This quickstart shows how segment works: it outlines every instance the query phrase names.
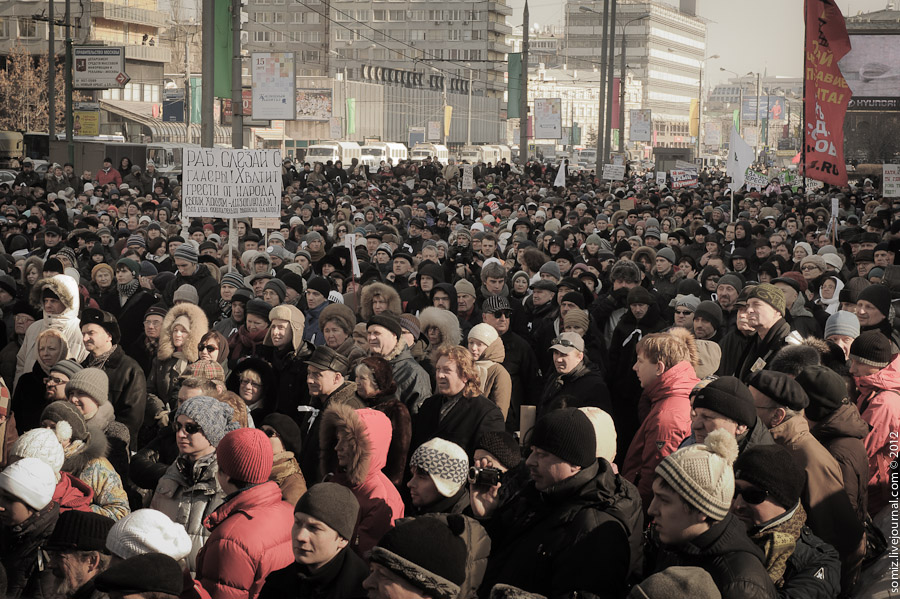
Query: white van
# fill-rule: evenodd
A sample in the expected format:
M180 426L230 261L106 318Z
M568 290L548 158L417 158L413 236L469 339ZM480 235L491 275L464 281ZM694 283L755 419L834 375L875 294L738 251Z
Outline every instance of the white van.
M379 167L382 160L392 165L397 165L399 162L407 160L408 154L406 146L400 143L386 142L371 142L361 147L361 157L360 161L364 164L368 165L370 169L375 169Z
M445 145L426 143L417 143L410 153L410 159L414 161L423 161L427 156L437 160L446 165L449 157L449 152Z
M353 158L361 160L362 154L360 146L355 142L333 141L327 141L307 147L306 160L312 164L316 162L320 162L324 164L330 160L334 162L339 160L346 166L350 165Z

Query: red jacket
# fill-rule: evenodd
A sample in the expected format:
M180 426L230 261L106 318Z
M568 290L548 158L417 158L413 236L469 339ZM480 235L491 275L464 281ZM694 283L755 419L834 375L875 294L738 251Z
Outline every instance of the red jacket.
M117 169L112 168L106 173L101 167L97 173L96 180L100 186L104 186L108 184L114 184L118 188L122 183L122 179L121 175Z
M258 595L269 573L283 568L294 562L291 540L291 531L293 523L293 507L282 499L281 490L275 482L270 481L241 492L220 506L205 519L204 526L212 532L197 556L197 579L213 599L253 599Z
M892 442L895 447L900 439L900 354L887 367L871 375L863 377L854 377L860 393L857 403L861 416L870 426L870 431L864 441L869 463L869 474L868 495L869 513L874 516L885 507L890 499L890 464L892 460L890 446Z
M80 479L76 478L65 472L60 472L60 480L57 485L54 492L53 501L59 504L60 513L71 510L83 511L90 512L94 493L92 488Z
M655 477L655 469L662 459L677 449L682 440L691 434L691 408L689 394L699 381L692 365L683 360L660 375L651 387L643 391L639 404L648 406L649 412L634 437L625 458L621 475L639 488L645 512L648 508L653 497L652 484Z

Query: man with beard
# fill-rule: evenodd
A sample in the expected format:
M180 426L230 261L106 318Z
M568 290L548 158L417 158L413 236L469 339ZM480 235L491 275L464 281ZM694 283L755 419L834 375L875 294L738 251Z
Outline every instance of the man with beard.
M736 317L736 308L735 303L743 287L743 283L738 275L730 274L726 274L719 279L716 289L716 300L722 311L723 317L722 321L725 326L729 327L735 323Z
M65 599L102 599L107 596L95 588L95 578L109 567L112 557L106 547L106 538L114 523L112 519L96 513L72 510L62 513L45 547L50 557L50 567L58 582L57 594Z

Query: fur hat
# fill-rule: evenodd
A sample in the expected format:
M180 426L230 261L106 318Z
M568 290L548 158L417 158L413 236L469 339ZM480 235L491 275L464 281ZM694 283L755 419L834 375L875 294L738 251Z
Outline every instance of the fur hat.
M85 308L82 312L80 323L82 329L85 325L92 324L97 325L104 329L111 337L113 345L117 345L120 340L120 329L116 318L108 312L94 308Z
M325 324L329 321L334 321L348 336L351 335L356 324L356 316L351 308L342 304L334 303L327 306L320 312L319 319L320 329L324 329Z

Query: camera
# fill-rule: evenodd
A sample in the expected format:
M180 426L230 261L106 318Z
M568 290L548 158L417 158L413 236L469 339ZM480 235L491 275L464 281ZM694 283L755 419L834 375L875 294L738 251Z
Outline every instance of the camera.
M474 485L493 486L499 483L501 474L500 470L493 468L481 468L473 466L469 468L468 477L469 483Z

